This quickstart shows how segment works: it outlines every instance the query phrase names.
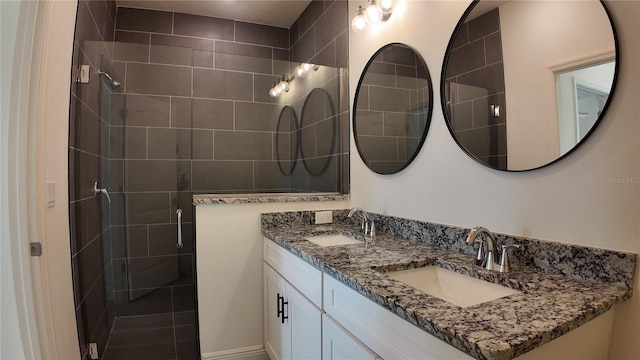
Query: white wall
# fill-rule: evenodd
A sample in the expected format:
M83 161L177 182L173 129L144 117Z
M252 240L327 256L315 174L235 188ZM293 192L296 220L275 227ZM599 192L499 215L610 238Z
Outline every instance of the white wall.
M201 352L203 359L217 359L224 355L228 357L237 356L244 359L267 359L263 346L262 237L260 227L260 213L320 209L342 209L350 207L348 201L329 202L205 205L196 207L198 303Z
M638 42L640 2L614 1L607 2L617 28L621 48L620 71L616 93L607 113L596 131L583 146L561 162L539 170L521 173L510 173L487 169L466 156L453 140L445 124L440 103L440 75L443 58L450 36L459 18L469 4L465 1L405 1L405 11L395 13L385 27L388 32L363 32L350 34L350 93L353 100L358 79L369 57L380 47L389 42L402 42L415 48L424 58L432 74L435 104L431 125L424 147L413 164L399 174L388 176L377 175L367 169L359 158L353 140L351 144L351 174L352 204L374 212L467 227L482 225L493 231L581 245L635 252L640 252L640 186L637 182L609 183L610 178L638 178L640 174L639 123L640 113L637 102L640 97ZM632 358L640 352L640 296L636 295L632 300L618 307L612 352L615 358ZM365 2L351 2L351 14Z
M608 20L598 3L594 1L569 2L565 1L512 1L500 6L500 14L508 123L507 127L508 169L525 169L536 168L553 160L560 155L558 133L557 106L555 76L549 68L560 64L612 51L614 42Z

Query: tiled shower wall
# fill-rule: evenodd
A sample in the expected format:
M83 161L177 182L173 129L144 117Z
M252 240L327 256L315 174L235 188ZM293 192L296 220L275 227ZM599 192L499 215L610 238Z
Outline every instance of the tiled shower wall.
M333 88L329 91L335 99L336 119L345 122L348 132L348 107L340 97L348 96L348 89L341 93L338 66L346 66L348 49L348 25L346 1L329 2L313 1L292 27L292 30L223 19L185 14L125 8L119 8L116 27L114 65L124 85L121 93L113 96L111 139L113 159L123 159L123 182L128 184L129 191L177 191L172 201L182 203L189 199L179 199L181 190L202 193L223 193L339 191L347 186L338 175L338 167L349 148L336 141L331 171L318 176L310 176L301 163L290 177L280 171L276 153L277 127L280 111L290 102L299 119L305 96L311 89L300 92L291 91L289 98L271 98L268 93L275 80L282 75L291 76L295 63L290 62L290 38L294 45L291 52L296 60L314 62L331 69L333 76L323 72L324 79L314 85ZM158 194L146 194L143 199L133 199L133 203L146 202L151 197L161 202ZM178 169L171 168L165 160L178 159ZM143 175L151 174L154 181L149 183ZM334 136L339 137L342 129L338 128ZM291 83L301 85L300 78ZM176 183L181 184L180 189L173 189Z
M109 214L109 204L106 197L92 194L93 183L96 179L101 187L108 187L109 161L108 157L109 141L109 108L108 103L110 88L94 73L98 68L110 71L113 50L112 42L116 10L115 1L79 1L78 5L72 69L70 111L69 156L69 180L71 248L77 323L82 356L87 357L87 343L97 342L99 354L104 350L114 318L113 309L107 295L112 286L111 247L111 234ZM79 64L88 64L92 67L91 80L88 84L75 83Z
M366 69L366 73L358 90L357 109L355 120L358 146L369 167L381 173L395 172L402 168L418 149L427 123L429 108L429 91L430 81L424 62L412 48L395 45L385 49L376 56Z
M479 160L499 169L507 169L506 113L504 71L500 25L499 10L495 9L464 24L457 36L449 60L446 77L452 101L451 109L453 128L459 143ZM501 107L499 117L491 114L491 104Z

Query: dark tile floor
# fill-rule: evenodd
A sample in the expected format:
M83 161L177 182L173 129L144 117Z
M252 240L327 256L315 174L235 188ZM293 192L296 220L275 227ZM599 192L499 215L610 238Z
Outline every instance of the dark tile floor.
M101 358L107 360L135 360L158 359L195 360L200 358L197 337L197 333L194 311L135 316L116 317L104 354Z

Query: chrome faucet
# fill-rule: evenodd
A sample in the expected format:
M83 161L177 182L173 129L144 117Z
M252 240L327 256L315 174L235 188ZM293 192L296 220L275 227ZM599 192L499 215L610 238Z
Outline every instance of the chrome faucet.
M348 216L350 218L357 213L361 213L363 218L361 224L361 228L365 236L371 237L375 236L375 223L367 212L361 208L355 207L349 211Z
M470 232L466 240L467 243L474 243L476 237L482 233L486 234L485 235L485 240L480 244L481 248L486 243L486 251L482 260L481 266L488 270L493 270L497 267L494 266L495 260L495 254L496 250L495 245L495 241L492 235L486 228L482 227L474 227ZM482 253L481 249L478 254Z

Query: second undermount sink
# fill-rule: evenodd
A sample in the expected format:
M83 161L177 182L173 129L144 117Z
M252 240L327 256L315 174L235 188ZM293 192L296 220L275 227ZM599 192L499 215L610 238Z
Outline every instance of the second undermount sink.
M441 268L437 266L428 266L424 267L384 273L392 278L423 291L428 294L464 308L519 293L519 291L499 285Z
M325 235L320 235L308 236L304 237L304 239L323 247L331 246L335 246L355 244L361 244L362 242L353 238L346 236L342 234L329 234Z

